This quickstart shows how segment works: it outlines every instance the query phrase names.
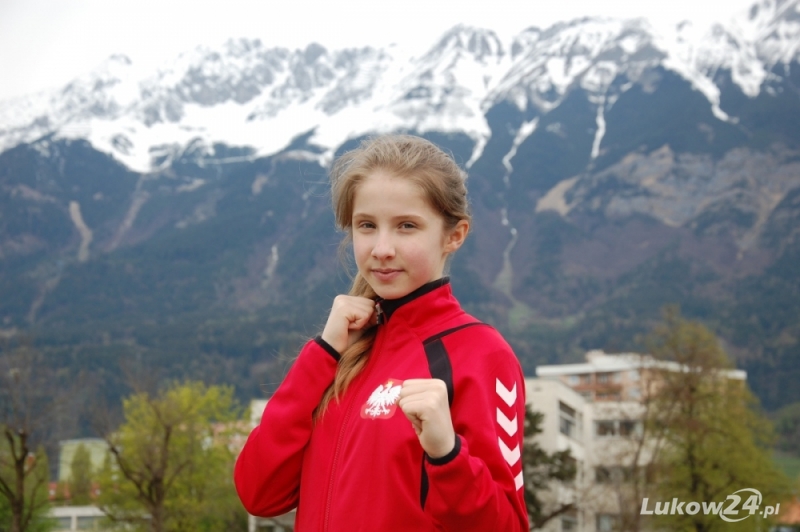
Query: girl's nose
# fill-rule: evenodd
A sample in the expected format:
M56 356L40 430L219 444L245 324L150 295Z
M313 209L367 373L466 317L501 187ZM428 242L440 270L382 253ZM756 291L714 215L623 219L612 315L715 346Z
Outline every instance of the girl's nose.
M383 233L378 233L375 243L372 250L372 255L374 258L383 260L393 257L395 253L394 246L392 241L390 235Z

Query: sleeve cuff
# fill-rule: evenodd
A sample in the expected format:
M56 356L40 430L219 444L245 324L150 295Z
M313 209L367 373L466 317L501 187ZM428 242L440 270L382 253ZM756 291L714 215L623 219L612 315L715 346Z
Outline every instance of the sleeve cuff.
M340 353L327 342L320 337L322 336L318 336L313 340L338 362L341 357Z
M432 458L426 454L426 458L428 462L432 465L439 466L444 465L450 462L456 458L460 452L461 448L461 438L456 434L454 448L447 454L441 457L437 458Z

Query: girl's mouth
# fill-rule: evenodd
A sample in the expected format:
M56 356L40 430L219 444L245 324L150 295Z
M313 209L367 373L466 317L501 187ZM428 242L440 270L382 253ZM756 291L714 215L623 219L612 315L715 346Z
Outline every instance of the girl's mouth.
M384 282L393 280L403 271L399 269L373 269L372 272L373 276L379 280Z

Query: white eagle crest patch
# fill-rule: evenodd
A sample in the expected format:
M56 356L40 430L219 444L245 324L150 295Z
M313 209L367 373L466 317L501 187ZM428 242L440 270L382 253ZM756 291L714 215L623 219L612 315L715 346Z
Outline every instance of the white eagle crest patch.
M389 379L386 383L380 384L372 393L364 405L361 410L361 417L367 419L387 419L393 416L397 408L397 404L402 386L402 380L396 379Z

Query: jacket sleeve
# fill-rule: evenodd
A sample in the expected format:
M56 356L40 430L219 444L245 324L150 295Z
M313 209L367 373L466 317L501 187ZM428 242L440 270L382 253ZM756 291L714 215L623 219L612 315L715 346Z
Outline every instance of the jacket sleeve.
M429 484L429 492L425 510L446 531L468 531L501 530L511 532L528 530L528 516L524 500L522 455L525 396L524 378L518 361L510 348L501 340L505 347L459 364L454 360L455 392L451 412L457 437L456 446L450 454L438 459L426 458L425 467ZM456 375L459 366L467 368L460 378Z
M313 413L328 386L333 382L339 355L334 349L318 337L306 343L278 389L268 402L259 425L252 430L236 462L234 470L234 480L239 497L247 511L252 515L265 516L279 515L296 507L298 502L301 471L305 449L309 441L313 425Z

